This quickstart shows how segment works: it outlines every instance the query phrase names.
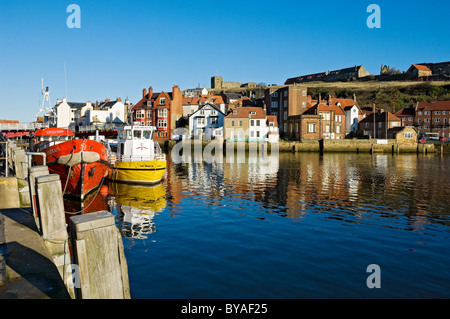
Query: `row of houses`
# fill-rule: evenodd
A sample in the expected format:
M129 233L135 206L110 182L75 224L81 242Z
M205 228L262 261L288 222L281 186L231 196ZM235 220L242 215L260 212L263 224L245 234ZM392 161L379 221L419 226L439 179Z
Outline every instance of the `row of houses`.
M183 92L174 84L171 91L154 92L152 87L142 90L142 98L133 106L128 99L123 104L120 98L93 103L89 101L85 103L68 102L65 98L57 101L54 109L57 115L54 119L57 127L67 127L91 125L102 123L121 125L128 123L156 127L155 140L165 140L187 138L218 139L256 141L277 141L280 137L293 140L312 139L339 139L368 136L375 138L389 138L397 127L412 126L421 132L435 132L444 137L450 137L450 101L428 102L420 102L398 111L394 114L375 107L360 107L354 94L352 98L335 98L330 95L311 97L306 86L294 83L289 85L267 87L264 92L264 97L261 106L257 106L254 99L234 93L226 93L214 94L205 89L194 92Z

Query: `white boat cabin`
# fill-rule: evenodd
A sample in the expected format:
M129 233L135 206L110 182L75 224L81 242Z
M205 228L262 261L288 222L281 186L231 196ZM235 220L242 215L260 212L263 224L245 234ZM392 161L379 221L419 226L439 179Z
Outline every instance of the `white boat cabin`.
M125 127L118 129L117 146L116 161L145 161L157 159L164 156L157 142L154 142L153 138L155 127L151 126L125 126Z

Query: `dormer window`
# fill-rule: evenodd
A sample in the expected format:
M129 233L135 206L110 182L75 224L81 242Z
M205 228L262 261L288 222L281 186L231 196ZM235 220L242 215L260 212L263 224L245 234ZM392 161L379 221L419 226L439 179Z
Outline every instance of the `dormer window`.
M256 115L256 113L257 112L253 111L252 110L251 115Z
M160 105L165 105L165 98L160 98Z
M234 115L237 115L238 112L235 110L233 112Z

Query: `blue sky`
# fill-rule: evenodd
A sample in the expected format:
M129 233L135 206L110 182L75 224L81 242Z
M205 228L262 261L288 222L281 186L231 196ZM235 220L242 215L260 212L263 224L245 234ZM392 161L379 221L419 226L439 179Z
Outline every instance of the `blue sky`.
M46 0L36 1L0 1L0 118L23 121L32 121L39 110L41 82L50 87L52 104L66 95L64 64L66 65L67 93L69 101L80 102L128 97L134 103L139 101L144 87L152 86L157 91L170 91L173 84L179 85L182 90L195 87L210 87L210 76L220 75L229 81L283 84L287 77L338 69L361 64L372 74L378 74L382 63L404 71L413 63L450 61L449 21L450 3L446 1L355 1L318 1L314 2L288 1L123 1ZM367 16L366 8L373 2L381 7L381 29L369 29L366 24ZM78 4L81 10L81 29L69 29L65 23L70 14L65 11L70 4Z

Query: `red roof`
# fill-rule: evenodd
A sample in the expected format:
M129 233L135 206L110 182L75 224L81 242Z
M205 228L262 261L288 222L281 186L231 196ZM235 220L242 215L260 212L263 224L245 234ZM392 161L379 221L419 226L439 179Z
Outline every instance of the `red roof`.
M417 109L417 110L421 110L427 107L428 108L429 108L432 110L450 110L450 101L436 101L434 102L418 102Z
M48 128L44 129L39 129L32 135L35 136L74 136L74 134L70 129L54 128Z
M235 110L226 116L228 118L245 118L250 119L248 118L255 119L265 119L266 117L266 113L263 108L259 107L237 107ZM251 112L255 112L257 114L252 115Z
M277 116L275 115L267 115L267 121L270 122L274 122L274 126L278 126L277 120Z
M424 71L430 71L431 73L431 70L427 67L423 65L413 64L414 67L419 70Z

